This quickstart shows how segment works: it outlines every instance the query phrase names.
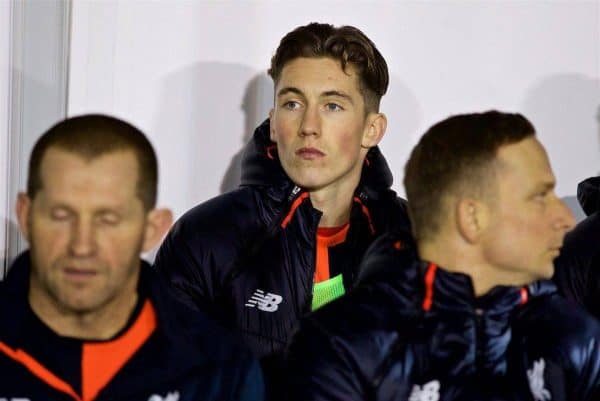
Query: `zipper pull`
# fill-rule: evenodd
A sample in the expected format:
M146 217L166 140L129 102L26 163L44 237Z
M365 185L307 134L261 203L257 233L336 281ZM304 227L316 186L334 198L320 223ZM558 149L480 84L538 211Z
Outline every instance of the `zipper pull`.
M298 194L301 190L301 189L299 186L295 185L290 194L288 197L288 202L291 202Z

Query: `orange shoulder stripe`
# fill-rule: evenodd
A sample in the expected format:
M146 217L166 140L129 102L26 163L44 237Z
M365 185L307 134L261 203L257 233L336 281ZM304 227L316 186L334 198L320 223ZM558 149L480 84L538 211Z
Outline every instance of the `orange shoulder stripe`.
M0 351L12 359L20 363L24 366L34 375L51 387L70 396L77 401L82 401L81 397L77 394L71 386L55 375L31 356L21 349L14 350L0 341Z

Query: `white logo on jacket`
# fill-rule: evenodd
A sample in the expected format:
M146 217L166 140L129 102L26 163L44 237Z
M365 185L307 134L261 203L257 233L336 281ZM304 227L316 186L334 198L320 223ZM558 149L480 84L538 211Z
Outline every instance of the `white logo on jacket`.
M263 290L257 289L250 298L245 305L246 306L252 308L256 307L260 310L268 312L273 312L277 310L279 305L282 301L282 297L279 295L271 293L267 293L265 294Z
M173 391L175 392L170 392L164 397L161 396L156 394L150 396L148 400L149 401L178 401L179 399L179 392L177 391Z
M410 395L408 401L438 401L440 398L439 392L440 390L440 383L438 380L434 380L421 385L423 386L414 385Z
M535 401L546 401L552 399L550 392L545 388L544 377L545 362L543 358L538 359L540 360L534 362L532 369L527 369L527 376L529 381L529 385L530 389Z

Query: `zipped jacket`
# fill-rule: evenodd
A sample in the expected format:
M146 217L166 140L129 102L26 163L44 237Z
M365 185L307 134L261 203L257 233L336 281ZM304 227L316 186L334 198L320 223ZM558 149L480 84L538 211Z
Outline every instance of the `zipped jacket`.
M522 287L497 286L481 297L475 297L471 279L467 275L452 273L431 263L406 260L395 237L379 239L373 246L373 259L367 254L365 263L393 266L384 277L358 288L352 293L327 305L302 321L299 332L292 342L288 357L287 387L290 400L371 400L426 401L480 400L579 401L600 399L600 325L583 310L560 297L551 281L541 281Z
M239 334L259 357L282 353L299 319L311 310L316 252L316 236L321 213L312 206L308 193L293 183L285 173L278 158L276 146L269 138L269 120L255 130L253 138L245 148L242 166L242 182L240 188L207 201L193 208L177 221L159 249L155 262L158 272L169 284L178 298L194 308L208 313L234 332ZM352 288L360 273L357 269L364 252L376 236L395 227L409 227L405 205L390 188L392 177L386 162L378 148L372 148L368 153L353 200L347 237L339 253L344 262L343 280L346 289Z
M560 255L555 262L555 271L554 280L560 292L568 299L582 306L598 319L600 319L600 177L592 177L581 182L578 187L578 199L587 217L576 226L571 232L567 234Z
M60 337L44 326L51 336L28 332L33 313L27 302L30 270L28 253L24 253L17 260L0 286L0 399L17 401L175 401L228 400L261 401L264 395L262 376L259 365L249 352L237 345L215 324L198 313L192 314L186 306L172 298L159 281L149 265L143 261L137 292L145 294L142 308L128 328L109 341L86 341ZM65 376L67 363L72 368L82 367L69 381Z

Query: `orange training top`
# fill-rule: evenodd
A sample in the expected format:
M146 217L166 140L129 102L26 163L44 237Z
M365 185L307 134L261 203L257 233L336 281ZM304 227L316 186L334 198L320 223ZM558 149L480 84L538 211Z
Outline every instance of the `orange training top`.
M314 282L317 283L330 279L329 262L329 248L343 243L346 239L349 227L349 222L344 225L337 227L320 227L317 232L316 251L316 265L314 278Z

